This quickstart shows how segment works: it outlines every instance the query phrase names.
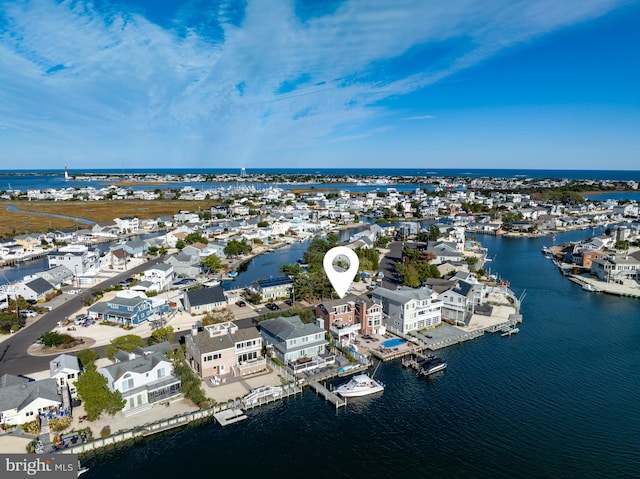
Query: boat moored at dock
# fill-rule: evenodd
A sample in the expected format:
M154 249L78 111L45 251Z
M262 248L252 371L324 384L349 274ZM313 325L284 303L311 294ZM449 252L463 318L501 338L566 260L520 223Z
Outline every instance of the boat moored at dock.
M447 368L447 363L442 358L435 356L428 356L426 357L421 357L417 359L416 364L417 375L429 376L443 370Z
M384 391L384 385L365 374L360 374L352 377L350 381L342 385L335 389L335 392L342 397L360 397Z

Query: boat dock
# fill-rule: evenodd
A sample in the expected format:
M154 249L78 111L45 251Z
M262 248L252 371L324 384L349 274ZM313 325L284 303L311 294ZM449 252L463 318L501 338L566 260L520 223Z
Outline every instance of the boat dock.
M247 417L241 409L237 408L232 408L215 413L214 417L222 427L247 419Z
M341 407L346 406L347 402L346 399L341 398L329 390L324 386L317 381L313 380L308 383L311 388L318 394L324 397L328 401L334 404L335 408L338 409Z

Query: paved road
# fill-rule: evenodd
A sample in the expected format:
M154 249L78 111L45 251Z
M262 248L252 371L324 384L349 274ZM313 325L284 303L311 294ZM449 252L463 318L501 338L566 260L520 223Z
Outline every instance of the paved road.
M385 274L381 286L387 289L393 290L398 289L399 283L395 278L395 264L401 261L402 255L403 242L396 241L389 243L388 247L390 251L381 259L379 270Z
M32 356L27 353L28 348L37 341L40 336L56 327L59 321L64 321L65 317L73 316L82 306L82 295L75 295L50 312L47 313L30 326L19 331L4 341L0 343L0 377L4 374L28 374L48 369L50 360L56 356ZM95 287L105 287L118 283L133 274L144 270L151 266L161 262L163 258L157 258L127 270L96 285ZM104 355L104 347L94 348L102 358Z

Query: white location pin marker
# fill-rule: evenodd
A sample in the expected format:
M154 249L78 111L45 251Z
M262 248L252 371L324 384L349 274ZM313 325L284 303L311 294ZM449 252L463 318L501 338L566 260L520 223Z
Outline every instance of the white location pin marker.
M332 285L340 298L344 297L352 282L359 267L359 259L356 253L351 249L344 246L340 246L330 249L325 255L323 261L323 266L326 274ZM337 271L334 267L334 261L339 261L344 260L348 261L349 265L348 269L344 271Z

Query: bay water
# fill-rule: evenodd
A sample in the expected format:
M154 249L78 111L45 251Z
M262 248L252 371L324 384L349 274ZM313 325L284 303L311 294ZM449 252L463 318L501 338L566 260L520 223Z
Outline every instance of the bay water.
M586 292L563 277L541 253L542 246L551 244L551 238L525 239L478 237L494 259L487 266L507 280L517 295L524 295L520 333L507 338L491 334L438 352L450 364L446 371L427 379L401 367L400 360L381 365L375 376L387 385L383 394L350 400L348 406L338 411L312 391L248 413L250 419L224 428L212 421L156 436L137 443L86 455L82 463L90 467L84 478L194 477L337 478L437 477L478 478L627 478L640 477L640 300ZM271 268L255 260L244 274L269 276ZM556 243L579 239L589 233L581 231L557 235Z

